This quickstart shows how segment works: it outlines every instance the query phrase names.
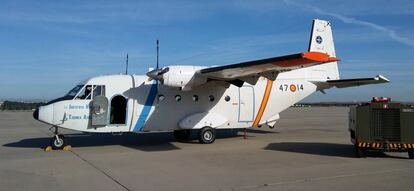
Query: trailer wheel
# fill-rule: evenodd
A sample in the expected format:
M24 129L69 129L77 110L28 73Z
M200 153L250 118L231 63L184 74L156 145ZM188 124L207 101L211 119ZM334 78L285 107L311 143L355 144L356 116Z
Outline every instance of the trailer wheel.
M409 159L414 159L414 149L408 149L408 153Z
M181 141L188 141L191 135L191 130L174 130L174 136L176 140Z
M214 129L210 127L206 126L208 127L203 127L199 132L198 136L199 140L200 143L205 144L210 144L214 142L215 141L216 133Z
M356 145L355 147L355 154L357 158L362 158L366 157L366 155L365 150L362 149L357 147Z

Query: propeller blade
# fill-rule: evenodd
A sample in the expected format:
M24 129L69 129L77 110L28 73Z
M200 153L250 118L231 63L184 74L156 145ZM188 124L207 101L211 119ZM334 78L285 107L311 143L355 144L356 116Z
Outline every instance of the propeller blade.
M169 67L167 67L163 68L155 69L145 74L152 79L159 80L157 81L161 81L163 80L163 76L161 76L169 71Z

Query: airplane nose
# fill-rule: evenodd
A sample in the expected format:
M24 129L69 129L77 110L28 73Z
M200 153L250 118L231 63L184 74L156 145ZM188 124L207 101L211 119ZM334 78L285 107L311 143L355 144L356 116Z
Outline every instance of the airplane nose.
M54 112L54 104L48 104L50 105L41 106L33 113L33 117L38 120L44 122L48 124L53 124Z
M37 120L39 120L39 109L36 109L33 113L33 118Z

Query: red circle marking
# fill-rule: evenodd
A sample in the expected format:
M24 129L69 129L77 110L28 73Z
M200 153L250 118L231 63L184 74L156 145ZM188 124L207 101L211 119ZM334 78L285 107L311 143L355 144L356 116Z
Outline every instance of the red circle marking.
M291 92L295 92L296 90L296 86L292 84L290 86L290 90Z

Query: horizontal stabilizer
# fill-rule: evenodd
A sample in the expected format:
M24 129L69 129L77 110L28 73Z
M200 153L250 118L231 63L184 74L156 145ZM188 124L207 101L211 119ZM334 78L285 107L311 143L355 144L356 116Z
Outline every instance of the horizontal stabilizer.
M333 87L341 88L345 88L349 87L365 85L374 84L386 83L390 82L388 79L381 75L378 75L378 76L371 78L365 78L347 79L333 80L329 80L325 82L314 82L318 87L318 89L325 89Z

